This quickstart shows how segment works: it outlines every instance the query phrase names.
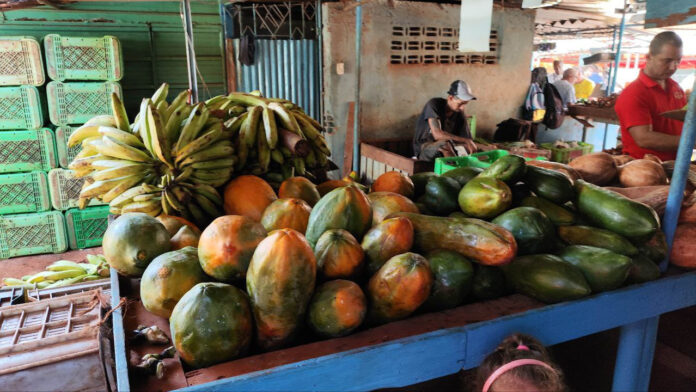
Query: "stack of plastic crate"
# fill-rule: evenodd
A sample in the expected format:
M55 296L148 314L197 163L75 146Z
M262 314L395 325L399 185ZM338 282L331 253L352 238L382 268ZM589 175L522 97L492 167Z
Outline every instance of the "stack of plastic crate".
M66 144L71 133L94 116L111 114L110 97L113 92L122 95L121 88L118 82L121 78L123 69L120 43L117 38L112 36L96 37L67 37L49 33L43 39L46 57L47 75L53 80L47 84L46 90L50 122L56 126L56 141L59 163L62 169L53 169L49 174L49 186L53 208L64 211L70 247L74 249L100 245L102 236L107 227L108 207L94 201L87 208L80 210L78 206L78 196L84 180L74 177L68 166L80 150L79 146L68 148Z
M56 167L56 153L53 132L44 127L44 108L39 89L45 83L45 78L40 45L33 37L0 37L0 259L24 255L52 252L63 252L68 248L63 213L51 210L46 172Z

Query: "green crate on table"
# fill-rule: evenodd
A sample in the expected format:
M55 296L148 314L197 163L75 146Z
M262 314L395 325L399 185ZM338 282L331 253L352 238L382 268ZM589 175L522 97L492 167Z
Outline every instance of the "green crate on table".
M0 173L23 172L38 170L47 171L56 167L56 157L55 144L53 132L49 129L44 128L39 130L11 131L0 131Z
M0 87L0 130L35 129L41 128L44 124L44 120L40 95L38 89L33 86L17 86L13 87Z
M18 86L23 85L40 86L44 84L45 80L45 75L44 71L40 45L38 41L32 37L20 36L2 36L0 39L0 86Z
M83 124L95 116L111 114L110 97L112 93L116 93L121 96L121 86L115 82L77 83L59 82L53 81L47 84L46 91L50 121L55 125L59 126L77 124Z
M70 249L80 249L97 246L101 245L103 236L108 226L109 206L99 206L95 207L88 207L82 210L76 208L72 208L65 212L65 218L68 238L68 242Z
M0 215L35 212L40 212L50 210L51 206L48 189L48 185L46 173L41 171L33 171L35 172L4 174L0 175Z
M553 143L542 143L540 147L551 151L551 160L555 162L563 163L567 163L574 158L587 154L592 153L594 145L583 142L577 142L580 147L572 148L557 148L553 146Z
M45 253L61 253L66 251L68 247L63 214L59 211L49 211L36 213L0 216L0 259Z
M48 76L53 80L61 81L72 80L88 80L119 81L123 75L123 62L120 41L114 36L92 37L77 37L61 36L57 34L49 34L44 37L44 43Z
M68 146L68 140L71 133L79 126L62 126L57 128L55 132L57 156L58 156L58 163L60 167L67 169L69 165L75 157L82 149L81 145L77 145L70 148Z
M52 205L55 210L67 210L71 208L78 207L79 195L85 180L84 178L78 178L74 176L73 171L66 169L53 169L48 174L49 191ZM92 206L105 204L93 198L88 205Z
M441 174L447 171L460 167L468 167L487 168L495 161L501 157L509 154L509 152L505 150L493 150L489 151L474 153L467 156L457 157L446 157L436 158L434 170L436 174Z

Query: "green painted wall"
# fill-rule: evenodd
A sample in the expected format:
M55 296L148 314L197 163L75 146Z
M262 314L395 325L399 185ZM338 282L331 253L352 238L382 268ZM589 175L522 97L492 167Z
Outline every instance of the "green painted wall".
M69 36L93 36L114 35L121 41L124 60L124 77L121 81L128 111L131 116L137 111L142 98L150 95L163 81L172 84L172 95L188 87L186 59L182 21L179 11L180 2L79 2L58 10L48 7L41 7L0 13L0 35L26 35L40 39L47 34L54 33ZM193 16L195 47L199 72L199 89L201 99L224 93L226 89L221 20L217 1L191 1Z

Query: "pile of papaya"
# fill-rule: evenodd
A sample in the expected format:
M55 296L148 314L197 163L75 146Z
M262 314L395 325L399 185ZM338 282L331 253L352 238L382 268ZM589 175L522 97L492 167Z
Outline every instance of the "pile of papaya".
M181 218L133 213L122 214L106 229L103 252L110 265L125 276L140 277L140 298L145 308L154 314L169 319L172 341L181 359L192 367L205 367L253 353L283 348L300 340L337 337L420 313L451 308L467 303L492 299L517 292L551 304L658 278L658 263L667 255L656 212L648 206L560 172L527 164L522 157L510 155L500 158L485 170L463 166L440 175L430 172L407 176L398 172L385 172L368 187L358 182L356 174L317 185L303 177L289 177L276 190L259 176L245 175L233 179L221 191L225 213L203 228Z

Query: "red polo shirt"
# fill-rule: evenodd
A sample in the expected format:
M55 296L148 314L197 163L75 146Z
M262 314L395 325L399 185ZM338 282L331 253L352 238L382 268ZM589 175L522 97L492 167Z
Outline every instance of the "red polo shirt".
M652 131L673 135L680 135L683 127L683 122L663 117L659 114L667 111L680 109L685 106L687 101L684 92L674 80L668 79L666 85L666 90L648 76L641 70L638 78L627 86L616 100L615 109L620 121L621 134L624 153L639 159L646 154L653 154L664 160L675 160L677 151L656 151L639 147L634 140L629 131L629 127L644 125L652 125Z

